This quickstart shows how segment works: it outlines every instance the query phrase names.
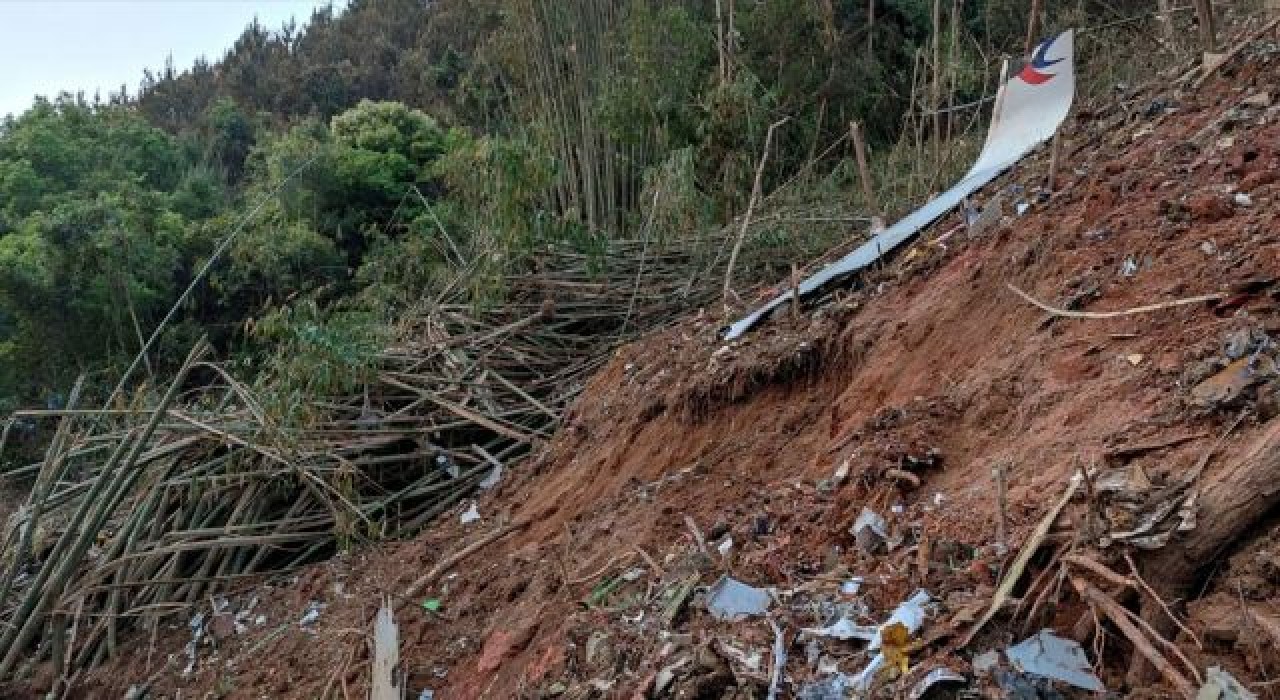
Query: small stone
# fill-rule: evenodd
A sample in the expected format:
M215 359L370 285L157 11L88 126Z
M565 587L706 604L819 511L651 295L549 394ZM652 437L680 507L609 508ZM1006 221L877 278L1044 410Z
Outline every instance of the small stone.
M1217 253L1216 245L1211 241L1203 241L1198 248L1206 255L1212 256Z

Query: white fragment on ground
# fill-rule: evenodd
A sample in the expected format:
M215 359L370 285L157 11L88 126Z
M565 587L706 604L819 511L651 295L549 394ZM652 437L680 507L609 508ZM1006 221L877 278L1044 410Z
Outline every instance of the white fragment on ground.
M466 525L481 519L481 516L478 510L478 504L473 501L468 509L462 513L460 520L461 524Z
M1006 649L1005 654L1013 665L1022 672L1060 681L1076 687L1095 692L1105 692L1105 687L1093 671L1084 651L1077 642L1059 637L1051 630L1045 629L1020 643Z
M767 612L772 601L768 591L745 584L735 579L725 576L712 586L707 595L707 609L714 618L721 620L734 621L742 618L761 615Z

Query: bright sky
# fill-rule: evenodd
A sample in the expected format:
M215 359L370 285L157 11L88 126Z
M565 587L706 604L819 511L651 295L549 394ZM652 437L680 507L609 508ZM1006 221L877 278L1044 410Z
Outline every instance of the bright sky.
M0 0L0 117L29 108L36 94L54 98L59 92L83 90L90 99L98 89L104 99L124 85L135 95L145 67L158 73L171 53L178 70L186 68L201 55L217 61L255 16L266 28L275 30L293 16L300 25L308 21L313 8L330 4L329 0ZM347 0L334 0L335 9L345 6Z

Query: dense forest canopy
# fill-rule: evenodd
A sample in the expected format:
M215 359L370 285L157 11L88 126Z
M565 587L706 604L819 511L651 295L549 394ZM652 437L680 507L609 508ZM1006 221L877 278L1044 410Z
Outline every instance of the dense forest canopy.
M816 165L837 171L849 154L825 148L859 120L875 145L892 143L928 74L931 36L947 47L947 99L962 104L982 97L1001 52L1018 52L1025 30L1025 5L1008 0L941 3L917 0L353 0L344 11L318 10L303 24L275 29L252 23L221 59L145 73L137 97L103 100L63 94L0 124L0 407L52 402L80 373L102 386L131 358L228 234L237 235L146 360L154 372L171 365L197 335L208 334L226 354L247 358L270 355L273 343L331 337L315 330L355 318L368 329L429 292L454 255L485 261L473 274L477 302L502 298L490 272L529 264L540 245L567 242L587 250L656 216L667 235L724 225L739 213L752 189L754 165L770 123L787 116L764 184L767 190ZM1083 4L1048 8L1048 21L1092 11Z

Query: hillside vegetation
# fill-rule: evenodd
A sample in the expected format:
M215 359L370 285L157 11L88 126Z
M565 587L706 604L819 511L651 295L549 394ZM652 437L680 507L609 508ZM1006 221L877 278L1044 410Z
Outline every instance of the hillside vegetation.
M74 378L87 372L89 392L110 386L227 236L235 236L144 359L153 374L172 369L198 335L207 334L221 353L251 368L267 364L283 344L358 361L367 343L396 313L440 287L448 269L468 260L467 291L475 302L500 303L505 272L533 268L540 247L565 244L608 265L605 243L647 226L663 237L689 236L727 224L744 210L768 126L784 118L761 182L764 194L787 184L796 200L837 202L842 210L820 222L787 220L753 228L747 244L814 251L864 225L849 145L841 142L853 119L864 123L888 200L918 198L940 183L903 176L959 166L925 141L953 137L974 124L970 109L931 133L928 107L971 102L992 91L988 79L1002 52L1017 52L1025 31L1025 7L1009 1L939 4L926 1L764 0L760 2L551 0L355 0L343 11L319 10L303 24L276 29L251 24L221 60L145 74L135 99L62 94L0 124L0 407L60 405ZM1109 19L1119 9L1054 6L1047 27L1094 12Z

